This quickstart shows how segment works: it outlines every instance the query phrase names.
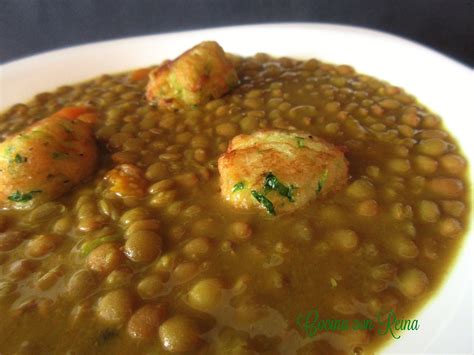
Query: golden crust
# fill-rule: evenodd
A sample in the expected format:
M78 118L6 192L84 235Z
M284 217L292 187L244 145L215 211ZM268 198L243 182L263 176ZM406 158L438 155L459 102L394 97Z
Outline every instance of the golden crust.
M233 65L227 58L225 53L218 43L211 41L203 42L187 51L172 61L167 61L150 73L146 93L147 99L160 105L172 108L182 106L199 105L222 96L238 83L238 77Z
M28 208L43 202L59 197L93 173L97 160L97 148L93 133L93 123L95 116L86 109L80 108L66 108L49 117L37 122L16 135L9 137L0 144L0 207L9 208Z
M292 131L268 130L256 132L250 135L241 135L234 137L230 143L226 153L220 156L218 163L221 191L222 196L237 208L266 207L252 195L252 191L262 194L273 204L276 214L292 211L304 205L314 198L324 196L329 193L338 190L345 185L348 175L348 164L343 154L338 148L322 139L301 131ZM277 179L284 187L279 191L264 188L270 176ZM291 194L292 202L287 194Z

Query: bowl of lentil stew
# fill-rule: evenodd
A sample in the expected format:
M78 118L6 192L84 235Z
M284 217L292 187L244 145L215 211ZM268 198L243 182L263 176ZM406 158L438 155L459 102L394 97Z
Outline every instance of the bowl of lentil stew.
M8 231L27 230L27 235L11 233L0 255L2 276L2 311L10 317L0 327L2 351L67 352L73 353L122 351L140 353L160 352L163 345L167 350L223 353L231 350L292 353L299 349L300 353L374 350L383 341L367 332L327 333L315 342L294 325L298 314L318 305L324 318L372 318L380 307L393 307L402 316L413 316L439 287L427 310L440 299L452 301L457 295L443 293L447 262L455 267L445 284L456 290L465 290L465 256L471 246L466 244L457 260L453 261L467 236L460 238L460 230L467 228L469 215L469 186L459 145L440 125L440 119L397 85L406 89L439 114L469 157L473 144L464 136L462 119L470 109L452 101L427 83L428 69L404 76L404 63L389 62L391 53L400 56L400 43L389 36L372 37L364 31L328 26L293 25L270 27L245 27L147 37L68 49L5 65L2 85L10 88L2 98L1 138L66 106L86 103L96 108L102 120L95 134L104 143L101 164L93 179L64 197L17 216L0 212ZM331 198L312 203L296 213L273 220L264 215L233 210L219 200L214 161L233 136L263 128L285 129L291 126L316 134L331 142L347 146L352 178L347 188ZM171 113L150 108L141 98L146 82L124 71L160 63L203 39L216 38L227 51L244 56L237 65L241 86L222 98L183 112ZM117 163L137 165L147 182L147 198L118 201L105 193L103 174ZM438 80L462 86L472 72L431 51L413 46L414 59L430 57L430 66L442 65ZM353 53L356 45L373 49L382 40L387 51L374 60ZM319 41L312 49L290 40L311 36ZM325 62L349 63L359 71L393 82L397 87L356 72L348 65L332 65ZM466 189L459 194L447 179L461 179ZM251 35L257 38L249 42L241 39ZM146 326L159 322L159 330ZM262 51L273 55L254 55ZM333 48L335 42L345 46Z

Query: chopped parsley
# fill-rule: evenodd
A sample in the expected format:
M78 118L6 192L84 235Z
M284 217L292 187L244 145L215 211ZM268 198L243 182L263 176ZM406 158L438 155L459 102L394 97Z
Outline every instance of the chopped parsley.
M299 148L303 148L304 146L304 138L302 137L297 136L296 139L297 144Z
M28 202L33 199L34 195L43 192L40 190L33 190L27 193L22 193L18 190L15 192L9 196L8 195L8 200L15 202L19 202L23 203Z
M25 157L17 153L13 159L10 161L15 163L18 164L25 163L27 161L27 157Z
M272 215L276 215L274 207L272 202L266 197L262 194L254 190L252 190L251 193L254 198L266 209L268 213Z
M328 169L325 169L322 175L317 184L316 192L319 194L322 190L327 180L328 174Z
M232 191L233 193L244 189L245 187L245 183L242 181L237 183L233 186Z
M264 185L264 189L265 193L267 193L272 190L276 191L281 195L284 197L287 197L290 202L294 202L294 199L293 192L295 188L293 185L287 186L279 181L277 177L271 172L269 172L265 177Z

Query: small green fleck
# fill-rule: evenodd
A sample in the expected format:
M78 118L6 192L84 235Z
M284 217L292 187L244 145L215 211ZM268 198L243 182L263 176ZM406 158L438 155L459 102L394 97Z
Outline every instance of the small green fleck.
M72 135L74 132L71 128L66 126L62 126L62 127L64 130L68 135ZM75 121L73 121L70 123L75 124Z
M225 79L227 87L229 91L232 90L238 86L238 82L239 81L235 80L232 76Z
M27 193L22 193L18 190L12 194L9 197L8 195L8 200L15 202L19 202L23 203L28 202L34 198L34 195L43 192L40 190L33 190Z
M297 188L297 187L291 184L290 183L288 195L288 200L289 198L290 202L294 202L295 201L294 196L294 192Z
M10 161L15 163L18 164L25 163L27 160L27 158L17 153L13 159Z
M288 187L279 181L277 177L271 172L270 172L265 176L264 187L264 192L267 193L272 190L276 191L281 195L285 197L287 197L290 202L294 202L294 199L293 192L295 188L292 184Z
M330 278L330 283L332 288L335 288L338 284L336 279L334 278Z
M171 73L169 78L171 86L174 89L175 95L181 98L183 97L183 88L178 81L175 73Z
M87 256L90 252L99 246L106 243L120 241L121 237L116 235L112 235L110 236L106 236L98 238L88 241L84 242L81 247L81 252L83 256Z
M254 190L252 190L251 193L254 198L262 205L264 206L268 213L272 215L276 215L274 207L272 202L262 194Z
M304 138L302 137L297 136L296 139L297 144L299 148L303 148L304 146Z
M237 183L233 186L232 191L233 193L241 190L245 188L245 183L242 181Z
M53 159L57 160L66 159L69 155L68 153L62 152L53 152L52 155Z
M324 186L327 181L328 175L328 169L325 169L322 175L317 184L316 192L319 194L322 190Z
M206 76L210 76L212 69L212 64L211 62L207 62L205 65L204 70L204 75Z

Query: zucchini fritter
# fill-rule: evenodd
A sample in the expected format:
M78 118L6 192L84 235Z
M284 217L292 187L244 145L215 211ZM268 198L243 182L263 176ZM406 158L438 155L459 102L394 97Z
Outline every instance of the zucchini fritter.
M220 177L221 194L236 207L243 208L257 207L265 209L268 213L275 215L279 213L290 212L304 205L312 199L321 197L331 192L338 190L344 186L348 177L348 163L343 154L338 148L322 139L301 131L290 131L269 130L256 132L250 135L240 135L233 138L227 150L218 160L218 166Z
M78 107L69 107L61 110L51 116L39 121L22 131L8 138L0 144L0 207L9 208L28 208L60 196L92 174L95 168L97 160L97 148L93 133L93 124L96 116L86 108Z
M174 60L166 62L159 67L153 70L149 75L149 80L146 92L147 99L160 105L174 109L180 106L190 106L203 104L210 100L218 98L225 94L238 83L238 77L233 65L227 58L225 53L218 43L211 41L203 42L187 51Z

